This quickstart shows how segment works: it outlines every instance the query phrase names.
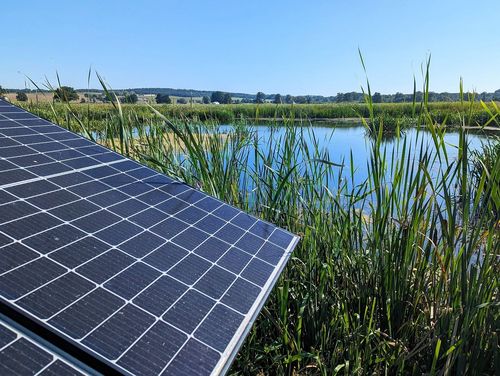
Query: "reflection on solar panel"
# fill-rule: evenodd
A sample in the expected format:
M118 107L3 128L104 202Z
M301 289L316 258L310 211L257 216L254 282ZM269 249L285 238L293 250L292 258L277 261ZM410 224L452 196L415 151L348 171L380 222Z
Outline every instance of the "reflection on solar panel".
M0 101L0 309L9 317L99 372L106 373L116 372L141 375L160 374L169 375L220 374L226 371L299 239L294 235L242 212L185 184L180 183L5 102Z

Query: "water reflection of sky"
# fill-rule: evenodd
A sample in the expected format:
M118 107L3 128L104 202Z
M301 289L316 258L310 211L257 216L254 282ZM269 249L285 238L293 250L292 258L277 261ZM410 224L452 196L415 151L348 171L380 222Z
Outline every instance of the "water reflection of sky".
M363 126L357 126L328 127L322 126L313 126L308 130L313 132L317 145L329 156L330 162L341 163L343 159L347 172L350 168L350 155L352 150L356 184L365 180L367 176L367 164L370 153L370 141ZM426 130L408 129L402 137L406 137L407 145L415 149L416 144L420 148L420 141L429 146L429 150L434 150L434 144L430 132ZM271 135L276 139L285 135L285 127L275 127L272 134L270 126L258 125L252 127L259 137L259 141L265 151L268 145ZM458 154L459 133L455 130L449 130L444 137L447 148L448 156L450 161L455 160ZM487 139L487 134L468 134L469 150L475 150L481 147L481 143ZM386 149L389 158L394 150L398 154L398 143L395 137L388 137L384 141L382 147ZM303 138L309 146L314 146L310 132L303 131ZM230 130L232 126L223 126L221 130Z

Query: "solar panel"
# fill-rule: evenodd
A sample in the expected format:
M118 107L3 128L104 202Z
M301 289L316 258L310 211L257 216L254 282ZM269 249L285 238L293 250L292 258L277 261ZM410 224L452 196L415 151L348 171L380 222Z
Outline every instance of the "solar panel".
M18 320L39 336L46 338L98 372L144 375L221 374L227 370L299 239L295 235L249 215L227 204L122 156L8 103L0 101L0 307L14 320Z
M88 372L81 369L60 354L34 338L25 334L11 324L5 322L0 319L0 374L5 375L13 375L17 374L30 375L53 376L61 375L74 376L82 376Z

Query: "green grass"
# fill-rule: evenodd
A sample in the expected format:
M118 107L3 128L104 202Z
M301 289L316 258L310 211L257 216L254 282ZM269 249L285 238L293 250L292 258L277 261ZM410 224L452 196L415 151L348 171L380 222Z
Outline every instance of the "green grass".
M170 119L185 119L193 121L228 123L240 120L267 119L275 120L294 119L306 121L310 120L331 119L337 120L348 119L370 118L370 108L368 104L304 104L286 105L264 104L257 105L249 104L214 105L156 105L155 108L162 114ZM402 127L416 125L422 108L414 106L410 103L373 104L373 120L377 122L383 121L386 127L394 130L397 126ZM87 104L71 103L73 112L93 129L102 129L103 125L113 108L112 104ZM463 120L460 116L463 111L463 103L431 103L426 107L434 122L453 126L462 125ZM21 103L20 105L45 117L65 122L65 104L37 103ZM488 104L486 109L479 103L474 103L470 113L469 126L485 126L491 118L489 111L494 111L493 104ZM143 122L159 121L147 105L143 104L121 106L125 115L137 117ZM498 124L496 118L493 123Z
M254 106L158 107L159 114L147 107L58 104L52 108L31 106L40 113L85 134L99 122L98 140L113 145L116 150L186 182L258 216L301 235L301 240L231 369L232 374L242 375L269 374L299 375L440 374L494 374L499 364L499 329L500 311L498 279L500 274L499 250L500 164L497 139L482 153L473 156L468 150L468 135L465 127L459 127L458 159L449 158L444 138L446 131L439 116L456 116L458 124L475 126L476 112L489 115L481 122L494 126L500 111L494 103L484 105L470 100L458 104L372 105L312 105L291 107L265 105L257 107L259 116L275 116L275 111L284 111L285 134L273 131L265 146L258 146L257 136L250 127L236 126L227 137L216 127L189 121L188 110L198 114L211 110L238 114L248 110L245 116L253 116L256 110ZM295 128L293 117L355 116L361 113L370 136L369 174L365 182L353 186L356 172L332 162L315 143L307 144L301 141L310 128ZM376 121L381 110L398 118L409 113L432 134L433 146L427 147L420 137L411 142L403 136L396 138L395 152L389 154L382 144L385 121ZM165 132L173 133L179 144L175 146L161 140ZM139 129L142 144L133 141L134 129ZM145 122L150 125L149 131L140 126ZM172 120L161 119L162 113Z

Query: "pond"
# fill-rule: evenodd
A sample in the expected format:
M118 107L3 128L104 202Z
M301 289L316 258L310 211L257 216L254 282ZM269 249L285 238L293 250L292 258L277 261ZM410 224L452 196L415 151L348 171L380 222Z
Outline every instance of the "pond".
M362 124L343 124L334 126L313 125L303 129L303 140L312 148L315 141L321 150L329 156L329 160L335 163L344 164L346 174L350 169L350 155L352 151L355 174L355 184L363 182L367 178L368 170L367 164L370 157L370 147L371 141L367 134L366 130ZM429 146L430 150L434 150L434 146L431 132L425 129L410 128L403 132L399 141L395 135L384 137L382 148L386 149L388 157L394 151L397 155L402 139L406 138L407 144L413 147L421 142ZM261 147L264 151L269 144L271 137L277 139L284 136L286 130L285 126L251 125L252 129L257 133ZM458 156L459 131L451 129L445 134L444 138L450 162ZM468 132L467 138L470 151L480 149L482 144L494 133L480 131ZM222 131L230 131L234 126L226 125L221 128ZM250 163L254 162L250 155Z

